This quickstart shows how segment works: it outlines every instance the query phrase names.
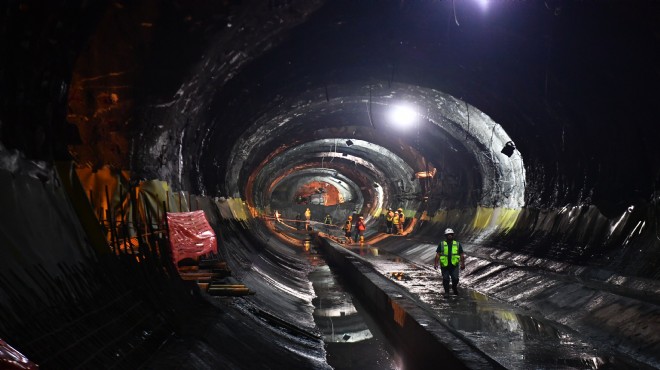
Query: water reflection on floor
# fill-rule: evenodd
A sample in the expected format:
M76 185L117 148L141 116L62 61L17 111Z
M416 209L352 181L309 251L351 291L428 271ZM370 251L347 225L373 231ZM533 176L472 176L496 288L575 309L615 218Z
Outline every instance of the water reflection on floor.
M597 369L612 368L621 369L644 368L641 364L625 356L595 346L582 340L578 334L540 318L536 318L509 305L493 300L482 294L462 287L460 297L444 297L440 272L413 264L397 256L390 255L368 245L347 247L371 262L379 272L407 289L436 314L439 319L454 332L507 368L516 369Z
M307 248L310 260L316 268L309 276L314 288L316 296L313 301L315 307L314 316L315 321L322 333L326 343L327 359L329 364L336 369L397 369L396 356L378 328L359 303L341 286L344 282L335 275L315 251L313 245Z

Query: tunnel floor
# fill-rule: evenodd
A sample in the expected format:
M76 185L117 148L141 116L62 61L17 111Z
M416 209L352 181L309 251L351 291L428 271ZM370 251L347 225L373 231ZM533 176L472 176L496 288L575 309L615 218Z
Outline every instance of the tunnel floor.
M454 333L507 368L525 369L532 368L557 369L601 369L605 368L628 369L650 368L626 355L613 350L604 343L593 343L571 329L549 321L518 308L491 298L479 292L459 284L460 296L444 297L440 273L429 266L424 266L395 255L383 252L372 244L344 246L366 260L380 273L410 292L415 299Z
M309 260L315 267L314 271L310 273L309 277L313 285L316 296L313 301L315 309L314 314L314 320L321 331L326 345L327 360L329 365L338 370L345 369L397 369L393 348L388 343L385 336L369 314L344 286L349 283L335 273L330 268L316 252L312 244Z

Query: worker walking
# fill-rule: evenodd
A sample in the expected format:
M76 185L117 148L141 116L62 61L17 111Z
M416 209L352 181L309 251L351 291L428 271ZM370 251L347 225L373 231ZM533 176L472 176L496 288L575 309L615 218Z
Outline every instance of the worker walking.
M356 225L357 227L357 233L359 236L360 245L364 243L364 231L366 230L366 226L364 222L364 217L360 215Z
M388 211L386 215L386 233L388 234L392 234L393 222L394 217L394 213L392 209L388 207Z
M434 268L437 270L439 262L443 280L443 286L446 297L449 295L449 284L451 278L452 290L455 295L459 295L458 289L459 273L459 263L461 270L465 269L464 259L465 259L462 246L458 241L454 240L454 232L451 228L447 228L445 231L446 240L440 242L437 248L434 263Z
M331 214L327 214L324 220L325 229L327 234L329 234L330 225L332 224L332 219L330 215Z
M309 208L307 208L304 214L305 216L306 221L305 226L306 230L311 230L310 219L311 221L311 212Z
M343 228L345 232L346 242L346 244L351 244L352 221L352 216L348 216L347 220Z
M398 234L399 224L399 217L398 210L394 212L393 213L393 218L392 222L393 226L393 231L392 233Z
M398 214L398 227L397 234L399 235L403 235L403 229L405 221L405 216L402 208L400 208L397 210Z

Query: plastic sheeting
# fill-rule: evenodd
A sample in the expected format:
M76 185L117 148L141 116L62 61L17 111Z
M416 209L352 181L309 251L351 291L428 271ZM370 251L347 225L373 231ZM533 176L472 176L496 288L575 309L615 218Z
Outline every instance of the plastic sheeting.
M190 258L195 259L200 256L211 253L217 253L217 240L214 232L208 222L203 211L193 211L195 212L167 213L167 219L168 221L173 260L175 264L186 258Z

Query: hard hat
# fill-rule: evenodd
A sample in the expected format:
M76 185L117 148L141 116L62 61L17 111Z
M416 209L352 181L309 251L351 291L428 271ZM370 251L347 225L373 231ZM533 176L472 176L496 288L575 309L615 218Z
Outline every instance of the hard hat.
M348 220L352 220L352 216L348 216Z
M444 233L445 235L450 234L454 234L454 232L451 228L447 228Z
M402 212L403 212L403 209L402 208L398 208L397 211Z
M364 217L362 216L358 217L361 219L364 219Z

